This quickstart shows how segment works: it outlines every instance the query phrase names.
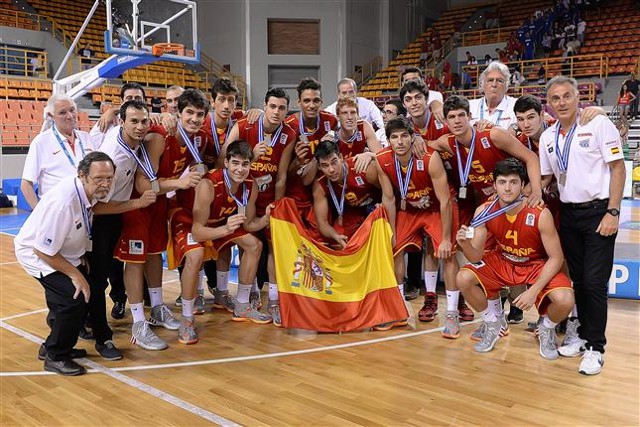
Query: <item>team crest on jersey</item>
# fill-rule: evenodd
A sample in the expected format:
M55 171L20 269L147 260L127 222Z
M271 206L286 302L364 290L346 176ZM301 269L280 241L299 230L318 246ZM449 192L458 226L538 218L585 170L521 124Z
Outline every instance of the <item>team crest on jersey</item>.
M579 140L579 146L582 148L588 148L589 146L589 139Z
M280 137L280 144L285 144L287 140L288 136L286 134L282 134Z
M325 132L327 132L331 130L331 126L329 121L324 121L324 128Z
M535 222L535 215L531 213L528 213L525 220L525 224L528 226L534 226Z
M420 171L424 171L424 161L422 160L417 160L416 165L417 170Z
M313 292L323 292L326 294L332 294L332 279L330 270L324 264L322 259L318 257L303 243L298 249L297 260L294 262L293 279L291 286L296 287L304 287Z
M481 144L484 149L486 149L490 148L490 143L487 137L482 137L481 140Z
M362 133L361 131L357 131L357 139L358 141L362 141Z
M43 240L43 244L47 246L51 246L51 245L53 241L51 238L45 236Z
M444 128L444 124L443 124L437 120L434 120L434 123L437 130L441 130L440 129Z
M132 255L143 255L144 253L144 244L142 240L129 240L129 254Z
M356 175L355 180L358 186L364 186L364 182L362 178L363 177L357 176Z
M187 244L190 245L194 245L198 243L193 237L192 233L188 233L187 238Z
M195 136L194 139L194 143L195 145L199 150L202 146L202 137L200 136Z

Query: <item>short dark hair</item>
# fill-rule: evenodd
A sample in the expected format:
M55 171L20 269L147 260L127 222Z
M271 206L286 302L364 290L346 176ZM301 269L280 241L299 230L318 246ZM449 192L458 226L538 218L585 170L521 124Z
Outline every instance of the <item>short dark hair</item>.
M186 89L178 98L178 110L180 113L189 105L193 106L194 108L201 109L207 112L210 104L208 100L203 92L197 89Z
M397 112L398 116L406 116L407 112L405 107L400 99L395 98L387 101L384 105L388 104L393 105L397 108Z
M249 143L243 140L237 140L232 142L231 142L227 148L226 155L226 159L229 160L233 157L238 157L252 161L253 159L253 151Z
M143 110L148 112L146 103L144 101L136 100L129 100L124 103L120 106L119 113L120 118L122 121L126 121L126 111L130 108L137 110Z
M224 78L219 78L215 80L213 84L210 92L214 100L218 94L228 94L233 93L238 94L239 90L231 80L223 77Z
M514 113L524 113L532 109L536 111L539 115L542 111L542 104L538 98L534 96L529 94L525 94L517 99L514 105Z
M527 172L525 167L521 161L515 158L507 158L496 163L493 173L494 183L499 176L504 176L515 175L519 176L522 182L526 184L528 180Z
M414 134L414 130L413 126L409 120L405 117L398 117L387 122L385 129L385 133L388 139L389 139L391 135L394 131L401 130L407 130L411 136Z
M450 95L446 100L443 105L443 112L445 119L450 111L462 109L468 114L470 113L470 109L469 102L465 97L457 95Z
M140 83L134 82L127 82L129 83L124 83L121 87L120 93L120 97L123 101L126 90L135 89L142 91L143 97L146 101L146 96L145 91L143 87Z
M330 140L324 140L319 143L315 149L314 156L317 161L327 158L333 154L340 155L340 150L338 142Z
M418 73L421 79L424 77L421 69L417 67L408 67L404 68L401 74L401 80L403 79L406 74L413 73Z
M302 79L298 85L297 88L298 97L300 98L303 91L306 90L316 90L321 91L321 84L315 79L311 77L307 77L307 78Z
M273 87L266 92L265 97L265 104L267 103L270 97L280 98L284 98L287 102L287 106L289 105L290 101L290 99L288 95L282 88L278 87Z
M402 87L399 95L402 102L404 97L407 93L417 91L423 93L425 96L428 103L429 90L423 81L419 80L408 80Z
M90 169L92 163L97 162L108 161L111 165L115 172L116 167L112 159L108 155L103 152L97 151L92 151L87 154L78 164L78 169L77 167L78 174L82 173L83 175L88 176Z

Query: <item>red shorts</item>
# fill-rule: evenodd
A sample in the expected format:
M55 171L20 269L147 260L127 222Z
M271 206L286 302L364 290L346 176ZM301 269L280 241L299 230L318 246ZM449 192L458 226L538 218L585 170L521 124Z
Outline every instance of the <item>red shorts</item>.
M534 283L541 273L546 261L540 260L524 265L519 265L505 259L499 254L495 252L489 252L484 255L483 259L479 263L466 265L461 268L472 272L479 282L484 291L486 296L490 299L499 295L500 289L505 286L517 286L525 284L530 285ZM572 289L571 283L568 277L562 272L558 272L537 296L536 305L538 312L542 315L546 314L548 305L551 301L546 297L553 291L559 289Z
M398 209L396 212L396 243L393 249L394 256L406 250L413 248L421 250L424 236L427 235L431 238L436 253L439 246L442 242L442 223L439 211L420 210L411 208L405 211ZM451 235L452 251L455 252L456 245L455 234L459 227L458 214L458 210L453 208Z
M168 213L168 199L163 195L157 198L156 202L145 208L122 213L122 218L123 226L120 239L115 249L115 257L123 262L144 263L148 254L158 254L163 252L167 248L168 232L168 227L167 223Z
M246 235L251 234L242 227L240 227L231 234L215 240L205 242L206 246L210 251L210 256L205 252L205 260L210 258L217 260L221 252L235 244L235 240L240 238ZM226 224L226 218L224 218L216 223L207 226L214 227L218 227Z
M169 223L169 227L171 235L167 248L167 263L169 269L174 269L183 264L185 255L189 252L196 249L205 248L204 244L193 239L191 232L193 222L191 212L184 208L175 208L170 214ZM205 260L211 257L205 254Z

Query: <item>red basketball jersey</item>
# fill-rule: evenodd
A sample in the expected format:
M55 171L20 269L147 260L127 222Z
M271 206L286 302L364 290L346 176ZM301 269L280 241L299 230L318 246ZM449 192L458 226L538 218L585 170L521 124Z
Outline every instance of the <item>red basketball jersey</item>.
M369 183L366 178L366 172L360 173L356 173L355 168L355 159L351 158L344 161L347 167L347 175L345 195L345 210L349 207L359 209L364 208L370 205L381 201L381 194L380 189ZM316 179L323 189L325 193L330 200L329 204L335 208L335 207L330 195L329 184L327 177L323 175ZM337 199L340 200L343 190L343 184L342 180L339 182L331 182L334 191Z
M214 199L210 207L210 212L207 224L214 227L218 226L226 221L228 217L237 212L237 203L231 196L225 183L223 175L224 169L218 169L209 172L205 177L213 183ZM247 201L249 199L253 183L252 178L248 178L243 183L239 185L235 195L236 198L241 201L243 200L243 191L248 191Z
M339 146L341 154L346 158L351 157L364 152L367 147L367 143L364 131L364 120L358 120L357 124L357 128L352 140L345 140L339 137L340 133L338 132L337 134L339 138Z

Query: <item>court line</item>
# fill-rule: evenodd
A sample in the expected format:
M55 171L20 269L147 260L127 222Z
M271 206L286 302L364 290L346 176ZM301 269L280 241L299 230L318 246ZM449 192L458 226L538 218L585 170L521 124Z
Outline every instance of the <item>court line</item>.
M82 364L92 368L92 372L99 372L138 390L155 397L206 420L220 425L226 427L240 427L240 425L232 421L204 409L154 387L133 378L129 377L103 365L90 360L86 358L76 359ZM10 331L39 345L43 343L42 339L30 333L1 321L0 322L0 327ZM44 371L48 374L57 375L53 373Z
M9 265L17 264L20 262L16 261L12 261L14 262L4 262L0 263L0 266Z

